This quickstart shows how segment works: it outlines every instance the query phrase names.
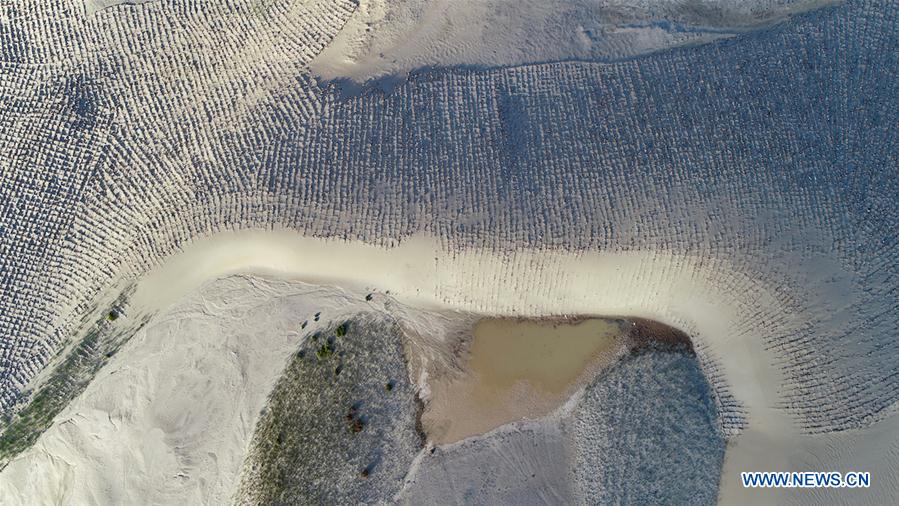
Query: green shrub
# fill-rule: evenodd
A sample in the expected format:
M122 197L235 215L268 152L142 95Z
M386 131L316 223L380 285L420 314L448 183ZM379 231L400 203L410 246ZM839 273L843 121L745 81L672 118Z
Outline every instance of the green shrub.
M326 359L332 356L335 350L334 344L330 343L325 343L320 346L316 353L317 358L320 360Z

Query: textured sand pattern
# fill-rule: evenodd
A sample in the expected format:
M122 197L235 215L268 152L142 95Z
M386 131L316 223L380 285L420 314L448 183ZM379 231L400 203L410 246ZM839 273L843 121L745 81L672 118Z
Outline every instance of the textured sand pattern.
M308 67L353 16L355 2L160 1L88 11L80 0L30 0L0 5L0 412L12 414L29 382L73 336L85 318L134 280L200 238L226 230L287 228L307 237L350 239L390 246L422 234L440 246L418 260L466 258L467 271L441 271L423 287L433 298L452 306L498 314L541 314L572 306L585 313L614 309L680 326L693 337L729 435L771 418L809 436L892 424L899 400L897 197L897 13L896 2L858 1L794 16L785 22L709 44L672 49L609 63L574 61L504 67L476 66L423 69L385 94L374 85L354 94L318 83ZM588 304L596 299L563 299L575 279L592 280L622 294L618 305ZM771 396L755 399L736 384L757 385ZM518 288L520 297L504 299L501 288ZM631 255L619 263L591 262L618 255ZM741 370L748 358L759 367Z

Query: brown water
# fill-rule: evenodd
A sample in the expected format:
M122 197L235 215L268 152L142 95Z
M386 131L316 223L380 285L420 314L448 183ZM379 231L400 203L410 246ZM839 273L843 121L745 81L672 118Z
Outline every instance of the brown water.
M626 330L613 320L587 319L578 321L505 319L488 319L479 320L473 329L473 337L461 377L433 381L431 385L431 400L422 419L429 438L437 444L451 443L472 435L482 434L507 423L523 419L544 416L563 404L578 386L614 360Z

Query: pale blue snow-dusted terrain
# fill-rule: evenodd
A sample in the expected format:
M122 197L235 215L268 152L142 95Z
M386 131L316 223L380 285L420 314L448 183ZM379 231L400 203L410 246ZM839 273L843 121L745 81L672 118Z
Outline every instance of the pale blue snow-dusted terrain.
M464 504L609 504L620 502L639 504L716 504L725 440L720 430L710 389L694 357L682 350L651 349L622 360L589 384L570 412L564 412L547 421L521 423L452 445L425 456L409 478L400 497L406 504L436 504L449 498Z
M402 45L407 29L462 14L387 7L379 2L230 0L220 2L28 0L0 3L0 414L0 460L7 461L39 435L112 353L84 338L118 339L154 316L129 312L125 295L136 281L200 238L233 229L286 229L299 235L394 246L417 236L431 237L450 258L476 250L515 263L523 253L635 255L626 283L672 282L622 305L635 315L669 320L690 332L718 414L717 429L730 438L771 436L768 414L797 435L790 443L771 440L797 466L876 465L880 476L897 475L899 444L895 421L899 404L899 204L899 79L899 7L890 1L855 1L823 6L813 2L756 2L757 9L702 2L694 9L649 2L604 2L601 10L560 15L538 29L543 44L515 51L527 27L504 2L495 2L489 24L453 38L451 28L427 30L423 44ZM527 300L478 305L428 279L447 305L495 313L499 307L535 314L551 310ZM520 284L538 295L562 290L532 262ZM898 485L887 481L860 503L895 502ZM53 369L77 367L79 382L51 381ZM774 374L742 374L739 364L755 360ZM680 290L721 305L706 309ZM84 362L64 362L74 348ZM421 47L414 55L386 48Z

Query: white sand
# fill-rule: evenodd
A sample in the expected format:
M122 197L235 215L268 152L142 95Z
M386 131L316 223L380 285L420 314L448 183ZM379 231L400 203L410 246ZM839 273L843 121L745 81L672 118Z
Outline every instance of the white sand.
M83 0L85 11L89 16L104 9L120 5L136 5L151 2L156 0Z
M783 409L779 388L782 376L775 356L764 347L764 332L789 332L801 324L797 316L786 315L769 288L719 262L678 255L650 252L573 254L554 251L520 251L510 256L472 249L459 252L444 251L436 238L416 237L394 248L299 237L289 231L228 233L198 242L147 278L139 287L134 301L145 304L188 292L203 279L246 269L274 271L296 278L387 290L402 303L419 308L451 309L506 316L540 316L564 314L621 315L650 318L684 330L719 364L730 391L747 411L748 431L732 439L726 457L721 498L724 503L738 502L745 491L735 486L740 471L765 469L770 462L788 462L796 452L809 452L819 458L818 467L841 470L841 456L827 451L829 439L845 437L798 437L799 431ZM855 441L877 441L890 445L896 434L871 430L854 435ZM888 473L897 463L884 458L869 464ZM759 318L779 322L775 328L759 325ZM882 423L895 423L895 416Z
M773 409L781 400L777 392L780 375L773 356L764 348L759 326L740 319L781 313L776 297L766 293L766 288L715 262L664 253L588 253L574 254L552 251L520 251L509 257L474 249L457 252L444 251L435 238L417 237L391 249L359 243L301 237L289 231L225 233L197 241L140 282L132 300L136 308L154 312L193 291L207 280L242 271L273 273L310 282L326 282L354 288L370 287L382 292L387 291L401 303L418 308L460 310L501 316L592 315L624 315L653 319L687 331L698 344L706 346L721 366L735 397L749 410L749 415L784 430L791 426L780 410ZM744 313L745 297L752 297L753 311ZM753 289L750 295L734 289L734 285ZM783 326L800 323L784 321Z
M829 437L797 437L790 419L779 408L779 371L774 357L765 350L756 319L779 317L781 309L765 287L721 265L684 256L648 252L572 254L550 251L522 251L508 257L473 249L460 252L445 252L434 238L420 237L393 248L300 237L288 231L225 233L196 242L141 281L133 298L134 312L154 312L194 293L122 349L86 392L58 417L53 427L0 475L0 492L6 498L68 500L83 504L127 501L132 493L172 501L215 503L227 496L256 416L289 351L297 344L298 331L261 325L271 318L271 311L287 311L282 305L270 306L278 292L263 285L233 291L233 298L255 309L244 318L221 320L217 303L208 304L200 287L209 280L237 272L253 271L349 287L360 297L369 290L388 291L400 303L419 308L454 309L497 315L540 316L558 314L627 315L654 319L687 331L720 365L733 394L747 408L749 429L731 442L727 456L722 494L725 502L737 501L743 491L734 486L734 472L759 469L766 462L787 462L801 451L821 467L842 470L846 452L830 452ZM295 317L271 319L277 325L298 324L319 306L348 309L348 296L339 290L309 288L301 305L290 310ZM895 436L896 431L873 430L845 438L845 442L873 444ZM875 467L895 465L889 457L864 463ZM159 474L166 469L186 469L184 476ZM174 314L185 328L166 328ZM781 317L781 332L795 322ZM895 427L895 416L876 427Z
M591 60L611 60L629 57L671 47L708 42L740 32L745 29L779 21L794 13L820 7L836 0L752 0L732 1L703 0L687 3L663 0L453 0L361 0L358 9L332 42L310 65L311 70L324 79L347 78L359 82L385 76L402 76L421 67L461 65L499 66L574 59ZM692 30L670 30L652 21L669 20Z
M301 335L334 318L361 298L351 298L339 289L232 276L206 285L155 319L121 349L82 394L66 408L32 448L20 455L0 475L0 504L228 504L259 412L289 357L297 348ZM312 321L312 314L321 311L325 315L319 324ZM310 324L301 332L300 325L308 316Z

